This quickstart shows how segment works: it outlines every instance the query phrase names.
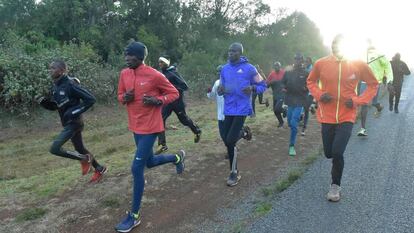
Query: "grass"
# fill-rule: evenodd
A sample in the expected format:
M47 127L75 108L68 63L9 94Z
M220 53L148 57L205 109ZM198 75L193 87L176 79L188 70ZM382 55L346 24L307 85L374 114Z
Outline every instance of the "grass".
M256 217L259 217L265 215L270 212L272 208L272 204L266 201L264 201L260 203L256 206L255 213Z
M41 218L42 217L47 213L47 210L42 208L32 208L24 210L22 213L21 213L17 215L15 220L16 222L20 222L29 221Z
M115 196L109 196L102 200L101 204L103 207L116 208L120 207L121 204L119 199Z

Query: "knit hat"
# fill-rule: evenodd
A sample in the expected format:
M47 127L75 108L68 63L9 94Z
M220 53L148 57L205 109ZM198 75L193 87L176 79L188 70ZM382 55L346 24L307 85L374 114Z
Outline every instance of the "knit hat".
M146 46L142 43L140 42L131 42L125 49L125 55L135 56L139 59L144 60L148 53Z
M166 58L164 57L160 57L159 60L160 61L164 63L168 66L170 65L170 61Z

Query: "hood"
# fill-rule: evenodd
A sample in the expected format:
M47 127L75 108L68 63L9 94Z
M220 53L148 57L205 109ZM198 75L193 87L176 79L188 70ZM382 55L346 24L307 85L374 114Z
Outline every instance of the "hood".
M235 63L231 63L228 59L228 63L232 65L237 65L245 63L248 63L248 58L244 56L241 56L239 61Z

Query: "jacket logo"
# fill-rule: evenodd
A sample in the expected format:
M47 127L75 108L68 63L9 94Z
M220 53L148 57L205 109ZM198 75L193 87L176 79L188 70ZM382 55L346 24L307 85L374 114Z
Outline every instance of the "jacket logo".
M355 80L356 78L355 74L353 74L347 78L350 80Z
M236 72L239 73L243 73L243 71L244 70L240 69Z
M65 92L64 91L60 91L59 94L61 95L65 95Z
M149 82L140 82L141 87L142 86L148 83Z

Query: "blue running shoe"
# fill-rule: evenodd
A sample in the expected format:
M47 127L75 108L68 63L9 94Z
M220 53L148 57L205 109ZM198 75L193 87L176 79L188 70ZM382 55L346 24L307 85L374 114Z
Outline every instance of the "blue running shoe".
M133 214L129 212L127 212L127 216L123 218L121 222L115 227L115 230L118 232L130 232L134 227L138 226L141 222L141 215L140 213L136 214Z
M180 174L184 172L185 166L185 152L184 150L180 150L176 156L177 156L176 169L177 174Z

